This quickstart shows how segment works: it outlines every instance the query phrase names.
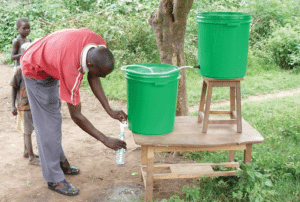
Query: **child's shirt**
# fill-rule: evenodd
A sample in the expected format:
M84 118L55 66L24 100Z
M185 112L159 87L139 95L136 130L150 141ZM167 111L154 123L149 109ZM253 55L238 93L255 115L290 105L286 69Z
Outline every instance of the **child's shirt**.
M20 111L26 111L30 110L29 104L27 96L27 94L25 86L25 82L22 76L22 69L18 67L14 74L10 82L10 84L13 88L17 89L17 94L16 98L17 102L17 109Z
M102 37L88 29L82 29L64 30L52 33L38 40L34 43L26 50L21 58L21 66L25 77L35 79L44 79L53 78L60 81L60 95L61 99L76 106L80 101L79 89L82 81L83 74L86 72L83 68L83 56L84 48L92 44L101 45L105 45L105 41Z

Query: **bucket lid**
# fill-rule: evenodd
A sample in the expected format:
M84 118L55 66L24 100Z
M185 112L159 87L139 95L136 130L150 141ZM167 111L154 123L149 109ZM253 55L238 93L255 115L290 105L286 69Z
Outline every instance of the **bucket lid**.
M154 63L144 63L140 64L130 65L126 66L126 72L131 73L145 75L166 75L174 73L177 69L178 70L180 69L176 66L168 64Z
M251 21L251 16L249 13L233 12L204 12L197 14L196 22L204 22L208 20L211 21L230 21L230 20L243 22L247 22Z

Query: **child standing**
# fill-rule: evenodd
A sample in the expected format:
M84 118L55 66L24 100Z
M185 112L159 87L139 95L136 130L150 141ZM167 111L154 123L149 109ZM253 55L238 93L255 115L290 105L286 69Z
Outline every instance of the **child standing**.
M11 60L15 60L15 72L18 66L19 68L20 64L20 59L22 54L21 51L21 47L24 43L29 42L31 42L32 41L28 38L26 37L29 35L30 31L30 27L29 20L26 18L19 18L16 23L16 27L18 32L19 32L19 36L15 39L13 41L13 45L11 55Z
M34 129L33 125L32 118L26 92L25 83L23 79L22 70L20 67L20 58L22 54L26 48L31 40L26 38L30 32L30 27L28 19L24 18L21 18L17 20L16 26L17 24L17 29L20 35L13 41L13 47L11 57L12 60L16 60L15 65L15 71L12 79L10 83L12 87L12 113L14 116L17 115L17 129L24 133L24 153L23 157L29 158L29 163L35 165L39 165L40 163L38 156L33 153L31 135ZM16 99L17 101L17 109L16 106Z
M24 156L22 157L29 158L29 163L35 165L39 165L40 163L38 156L33 153L31 137L31 135L34 129L33 125L32 116L31 114L25 86L25 83L23 79L22 70L21 68L17 68L10 83L12 87L12 113L14 116L17 115L17 129L21 131L24 135ZM17 109L16 106L16 99L17 101Z

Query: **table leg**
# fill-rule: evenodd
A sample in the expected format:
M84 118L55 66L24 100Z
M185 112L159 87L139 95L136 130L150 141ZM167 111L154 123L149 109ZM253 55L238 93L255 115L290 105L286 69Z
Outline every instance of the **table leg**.
M230 150L232 151L229 151L229 155L228 160L230 162L234 162L235 151L234 150Z
M150 146L147 146L147 160L146 177L146 188L145 186L146 192L146 202L148 202L152 201L153 191L153 183L154 165L154 147Z
M246 144L246 150L244 152L244 161L245 165L246 163L250 163L251 161L252 146L252 144Z
M146 165L147 163L147 146L143 145L141 147L141 165Z
M147 146L143 145L141 145L141 166L146 165L147 165ZM140 177L141 183L144 179L143 178L143 175L141 171Z

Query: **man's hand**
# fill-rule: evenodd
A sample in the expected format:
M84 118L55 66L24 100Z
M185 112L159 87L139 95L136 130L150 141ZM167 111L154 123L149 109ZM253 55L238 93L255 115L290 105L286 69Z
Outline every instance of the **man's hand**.
M121 122L126 121L127 119L127 114L125 113L121 110L113 110L108 114L113 118L119 120Z
M99 100L103 107L109 115L113 118L118 120L122 122L127 120L127 115L122 111L116 110L112 110L110 107L101 85L100 79L98 77L94 76L89 72L88 77L88 81L92 90L92 91L98 100Z
M117 149L125 148L126 150L126 144L125 142L118 139L112 138L106 136L95 128L89 121L86 117L82 115L81 110L81 103L80 103L77 105L73 105L69 103L67 103L72 120L83 130L93 137L102 142L105 146L114 150L119 150ZM118 114L120 113L116 113L116 117ZM127 119L127 115L125 113L126 117Z
M17 111L16 107L14 107L13 106L12 111L13 116L16 116L18 114Z
M117 150L122 148L126 149L126 142L123 141L115 138L107 137L103 142L103 143L105 146L114 150Z

